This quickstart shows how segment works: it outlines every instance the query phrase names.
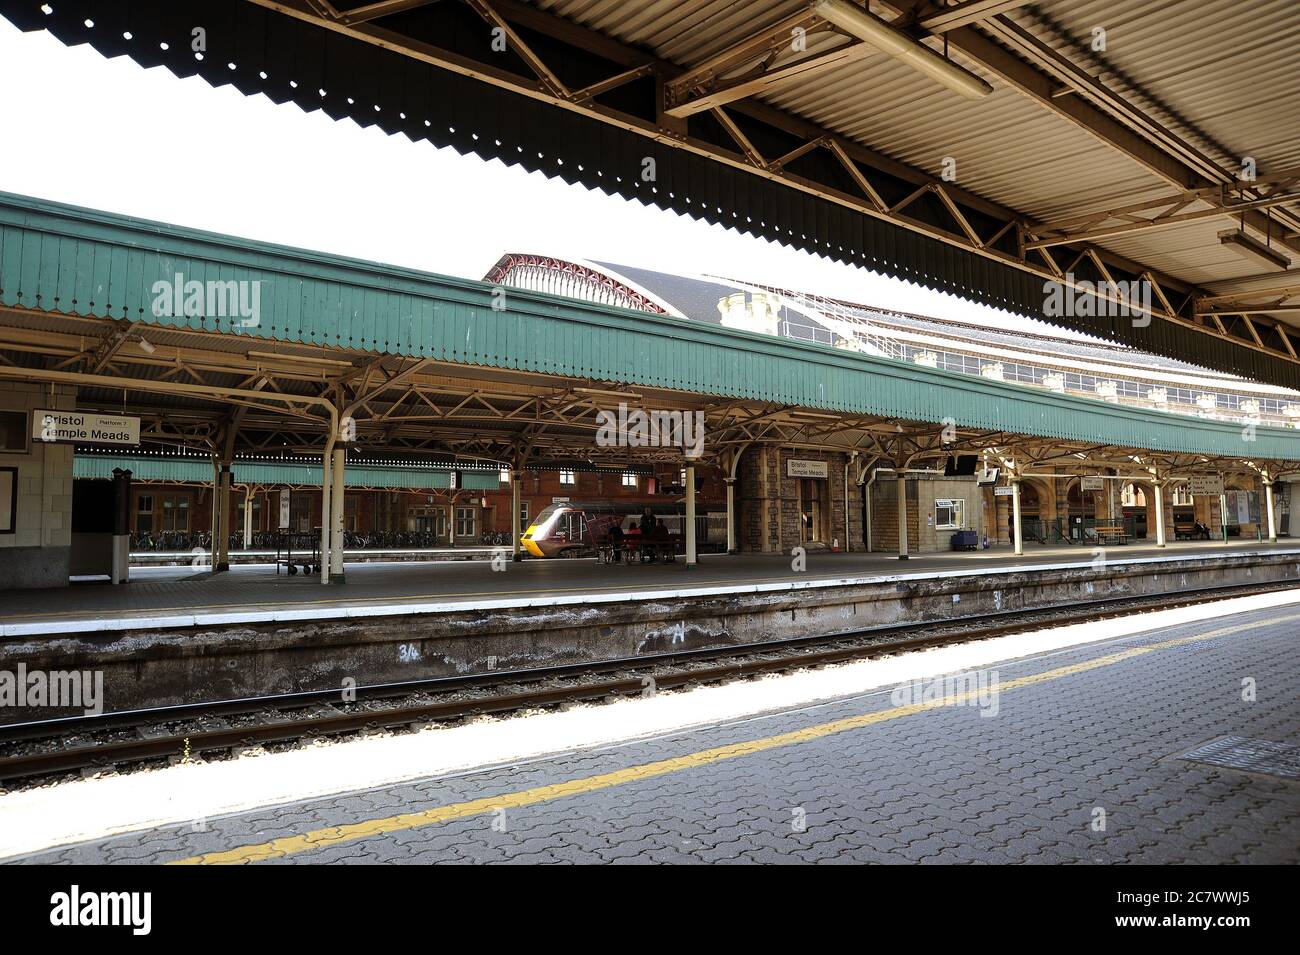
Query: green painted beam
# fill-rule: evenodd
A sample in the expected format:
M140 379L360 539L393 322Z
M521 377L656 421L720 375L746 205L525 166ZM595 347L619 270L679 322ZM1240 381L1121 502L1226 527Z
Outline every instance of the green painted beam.
M109 479L115 468L131 470L133 481L159 483L212 483L213 467L210 459L203 458L138 455L78 455L74 456L74 477L80 479ZM351 488L398 488L414 490L442 490L450 487L449 472L444 470L365 466L350 466L345 469L345 486ZM232 466L235 484L287 485L320 487L322 475L320 465L236 460ZM495 472L460 472L461 484L464 489L498 489L500 476Z
M1300 432L1262 427L1251 433L1233 423L1190 418L1033 389L795 341L510 288L495 310L492 285L236 238L0 193L0 305L75 315L122 318L147 325L227 333L254 339L308 344L354 352L431 358L439 361L670 389L699 395L766 401L831 411L870 414L938 424L950 420L965 427L1174 452L1300 461ZM233 316L155 314L159 288L170 288L179 274L185 282L260 282L257 323L244 326Z

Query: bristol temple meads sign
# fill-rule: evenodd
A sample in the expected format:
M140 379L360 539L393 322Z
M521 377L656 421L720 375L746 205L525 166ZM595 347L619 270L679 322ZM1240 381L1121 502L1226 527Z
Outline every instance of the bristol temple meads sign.
M140 421L138 417L109 415L68 411L36 409L32 417L32 436L34 440L50 443L66 443L120 445L137 446L140 439Z

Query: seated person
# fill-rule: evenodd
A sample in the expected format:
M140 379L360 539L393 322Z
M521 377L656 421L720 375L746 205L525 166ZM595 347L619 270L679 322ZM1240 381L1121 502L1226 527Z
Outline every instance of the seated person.
M624 543L624 532L620 524L616 524L610 529L608 537L612 552L612 557L614 562L620 562Z

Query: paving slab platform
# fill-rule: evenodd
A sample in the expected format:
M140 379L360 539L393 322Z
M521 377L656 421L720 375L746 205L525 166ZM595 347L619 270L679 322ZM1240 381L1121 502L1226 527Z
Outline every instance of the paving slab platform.
M1185 758L1213 741L1241 736L1262 750L1300 737L1300 696L1288 691L1300 664L1295 607L1271 607L988 664L999 685L995 711L986 705L899 706L889 688L611 746L560 753L537 759L324 796L67 846L12 860L33 863L265 862L294 864L439 863L1295 863L1300 861L1300 785L1259 764L1239 770ZM1243 699L1242 680L1258 685L1258 697Z
M576 664L686 650L860 631L893 624L1053 607L1067 619L1073 606L1098 599L1200 592L1242 584L1300 583L1300 548L1290 544L1233 543L1208 546L1184 543L1161 549L1132 546L1107 550L1044 549L1018 557L1008 550L920 557L906 562L877 555L809 554L806 572L794 572L785 556L716 556L689 571L682 565L609 566L590 561L526 561L494 571L490 562L349 566L345 585L327 588L312 578L277 576L269 568L241 567L222 574L144 571L129 586L85 585L58 592L10 591L0 596L0 671L92 671L103 676L107 712L461 676L492 671ZM0 725L77 715L76 707L0 707Z

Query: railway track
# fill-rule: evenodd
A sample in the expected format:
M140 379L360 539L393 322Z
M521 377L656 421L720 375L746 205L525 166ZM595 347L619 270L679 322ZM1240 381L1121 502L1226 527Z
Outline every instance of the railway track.
M480 716L639 695L979 640L1055 625L1063 626L1294 588L1290 582L1262 585L1238 585L1169 596L1104 599L1080 604L884 626L845 633L709 649L672 652L641 657L355 688L355 701L341 702L341 690L217 702L0 727L0 781L42 784L59 776L192 758L200 754L229 753L267 744L286 744L376 730L444 723ZM1068 609L1071 617L1063 622L1060 611Z

